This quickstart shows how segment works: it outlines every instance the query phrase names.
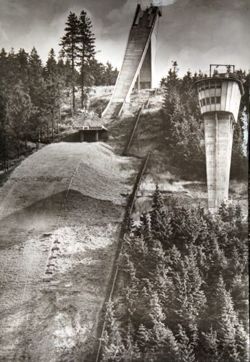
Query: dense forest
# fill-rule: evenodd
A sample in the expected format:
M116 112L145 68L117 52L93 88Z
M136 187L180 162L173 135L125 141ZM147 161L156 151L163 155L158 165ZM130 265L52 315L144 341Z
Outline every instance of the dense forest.
M83 10L78 18L74 13L70 13L66 24L65 31L60 43L62 49L57 59L54 49L50 50L46 63L44 65L35 47L29 53L22 49L16 52L12 49L8 54L3 48L0 52L0 168L7 168L8 160L17 157L25 152L28 141L37 142L53 142L54 134L58 132L58 126L61 120L61 108L67 94L70 94L72 114L76 109L74 95L78 89L81 94L79 108L83 108L85 98L90 86L111 85L115 83L118 72L110 63L104 64L98 62L95 56L95 39L91 30L92 24L86 13ZM74 54L71 53L73 43L75 47Z
M192 74L189 70L183 77L179 77L177 63L175 60L166 77L162 79L161 86L164 90L163 117L164 121L163 123L169 151L168 153L171 157L172 163L178 166L182 171L183 176L190 176L190 170L192 170L194 177L198 178L205 177L205 158L204 135L203 122L201 118L195 82L200 79L207 76L201 72ZM231 177L239 179L247 179L248 175L248 165L246 139L244 139L244 133L246 137L249 118L249 107L250 95L249 91L250 81L250 74L242 71L238 71L237 76L243 83L245 93L241 102L238 120L234 127L234 135L232 155Z
M141 215L140 222L136 224L129 220L122 250L119 261L119 276L114 299L107 304L106 325L102 346L102 361L185 362L199 361L204 362L247 362L248 310L247 304L248 296L248 251L247 224L243 222L240 207L222 205L217 215L213 216L202 208L188 209L171 200L164 202L157 186L153 199L152 210Z

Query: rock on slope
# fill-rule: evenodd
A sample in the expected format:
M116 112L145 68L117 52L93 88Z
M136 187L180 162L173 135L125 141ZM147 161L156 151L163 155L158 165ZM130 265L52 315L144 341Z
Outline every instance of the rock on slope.
M79 144L61 143L47 146L28 158L18 167L0 191L0 256L1 276L0 357L0 361L89 361L94 341L98 313L103 303L118 239L119 229L127 200L126 195L130 193L139 163L133 159L116 156L108 146L100 143L91 144L83 143Z

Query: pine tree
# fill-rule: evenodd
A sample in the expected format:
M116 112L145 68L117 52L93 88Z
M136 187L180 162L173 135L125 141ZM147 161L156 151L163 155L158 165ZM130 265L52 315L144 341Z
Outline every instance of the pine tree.
M135 361L141 361L141 353L137 343L134 340L134 331L132 326L131 321L129 321L125 339L124 343L125 347L122 357L122 361L126 362Z
M152 320L153 324L164 321L166 317L165 316L163 312L162 308L157 292L154 292L151 297L150 304L150 308L149 315Z
M163 203L162 195L160 191L159 186L160 185L156 184L156 188L154 194L153 193L153 198L152 209L155 210L159 211L160 212L164 206L164 201Z
M150 244L149 252L147 255L146 266L147 264L148 272L150 273L154 273L157 267L163 267L165 264L165 253L162 246L161 242L155 239L151 246Z
M133 263L130 259L130 257L126 251L123 251L122 255L121 256L119 262L121 272L122 271L128 276L130 280L134 280L136 276L136 271L135 267Z
M193 252L190 251L189 255L184 257L180 262L180 270L175 273L172 278L173 279L172 288L174 288L170 291L171 297L171 308L167 317L170 328L173 327L176 323L180 323L191 331L195 331L197 323L198 323L204 310L206 299L204 292L202 288L203 282L197 264L196 258Z
M2 94L0 89L0 168L2 168L7 171L8 165L8 161L7 144L6 125L7 120L6 117L6 100L4 96Z
M118 75L118 70L115 68L114 70L110 62L107 62L103 70L104 80L104 84L108 86L114 85L116 81L116 79Z
M56 60L55 52L53 48L51 48L49 52L48 57L45 68L45 77L49 77L56 78L58 73L57 61Z
M1 78L0 86L0 90L5 91L6 93L7 81L8 63L8 61L7 54L4 48L2 48L0 54L0 80Z
M140 325L137 332L136 336L136 340L141 351L144 351L150 339L150 334L148 330L147 330L143 324L140 324Z
M75 75L75 71L77 58L78 54L79 36L79 21L75 13L70 12L68 19L66 23L65 32L64 36L63 36L60 44L62 48L65 53L67 58L70 62L71 68L71 72L72 102L72 107L74 113L76 108L75 97L75 81L76 83Z
M114 313L114 305L112 301L110 301L106 304L105 327L105 332L103 340L102 349L102 361L105 362L111 361L115 361L121 357L123 355L125 348L122 342L122 338L118 328L116 319Z
M55 57L55 53L52 48L49 53L45 68L45 78L46 82L47 98L46 102L47 104L48 116L51 120L52 140L54 139L55 124L57 120L57 131L58 129L58 123L60 119L60 113L62 82Z
M199 350L200 358L202 361L207 362L218 362L220 358L219 355L219 343L217 335L217 332L213 330L212 326L209 331L205 333L206 332L202 332L202 337L200 343L201 349Z
M235 339L237 351L238 356L240 361L244 362L249 360L249 355L248 342L249 340L248 335L245 330L243 325L240 321L235 327Z
M135 304L134 303L135 308L132 321L134 322L134 325L138 324L138 326L143 323L146 328L151 328L153 324L152 323L152 319L150 315L149 314L149 310L151 310L151 300L152 288L146 284L150 285L149 281L145 279L144 282L146 285L142 286L141 284L141 289L137 297L137 300Z
M19 67L18 63L17 56L15 53L13 47L8 54L7 59L7 66L6 71L5 78L7 82L5 85L8 93L9 94L11 93L12 89L17 83L19 79L17 79L17 75L19 72Z
M226 290L224 282L221 276L217 283L216 290L214 294L213 303L212 309L210 305L209 316L212 324L217 331L218 335L219 344L219 348L221 355L222 360L234 362L242 360L240 355L244 355L244 345L246 346L247 337L235 311L232 299L230 293ZM240 338L237 341L237 336Z
M139 235L143 236L148 246L152 243L152 239L151 224L151 217L149 213L143 213L140 217L140 221L141 225L140 226Z
M181 325L177 326L179 327L177 338L178 339L180 354L180 361L185 362L196 362L196 358L194 349L192 343L189 338L186 332L182 326Z
M29 94L31 99L32 105L32 110L30 120L30 133L31 137L36 139L36 141L39 141L43 128L46 132L48 138L49 135L49 125L47 115L46 98L47 94L45 81L43 77L43 71L42 62L35 48L33 48L30 54L28 61L29 87Z
M83 10L80 15L79 19L78 50L78 56L80 60L79 64L80 66L81 91L81 109L84 105L84 100L86 96L85 90L87 73L87 69L89 64L89 60L94 57L95 53L95 39L94 35L92 31L92 24L90 19L85 11Z
M19 81L17 85L14 87L12 95L8 99L6 110L6 115L8 123L7 130L10 135L14 138L17 143L18 156L20 156L20 143L21 139L26 141L27 134L27 130L29 123L29 119L31 112L31 102L29 94L26 93L22 83Z
M17 76L22 82L25 88L28 89L29 75L29 55L24 49L20 49L18 53L16 55L17 64L18 68L18 72Z

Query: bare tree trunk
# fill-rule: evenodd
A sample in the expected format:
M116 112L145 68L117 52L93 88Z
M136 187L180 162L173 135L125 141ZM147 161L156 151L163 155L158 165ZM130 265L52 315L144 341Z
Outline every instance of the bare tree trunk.
M74 57L74 53L73 55L74 51L73 46L72 47L72 55L71 59L72 73L72 116L75 112L75 89L74 74L75 76L74 72L75 68Z
M84 69L84 56L82 57L81 72L81 106L82 110L84 106L84 90L85 84Z
M81 72L81 109L83 109L84 97L84 82L83 69L83 65L82 63Z
M59 120L57 117L57 134L59 134L59 121L61 124L61 108L59 105Z

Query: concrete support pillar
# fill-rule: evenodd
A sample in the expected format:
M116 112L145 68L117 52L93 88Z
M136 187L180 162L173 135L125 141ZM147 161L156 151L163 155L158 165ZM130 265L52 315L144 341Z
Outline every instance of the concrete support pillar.
M136 86L136 87L139 92L141 88L140 79L140 72L137 79Z
M211 211L215 211L220 205L224 201L228 199L229 184L231 161L233 134L233 122L232 115L228 113L216 113L204 114L205 137L206 157L207 180L208 194L208 206Z
M137 81L138 81L140 85L140 89L147 89L152 87L152 63L151 40L141 68Z
M99 140L99 133L97 130L95 136L95 141L98 142Z

